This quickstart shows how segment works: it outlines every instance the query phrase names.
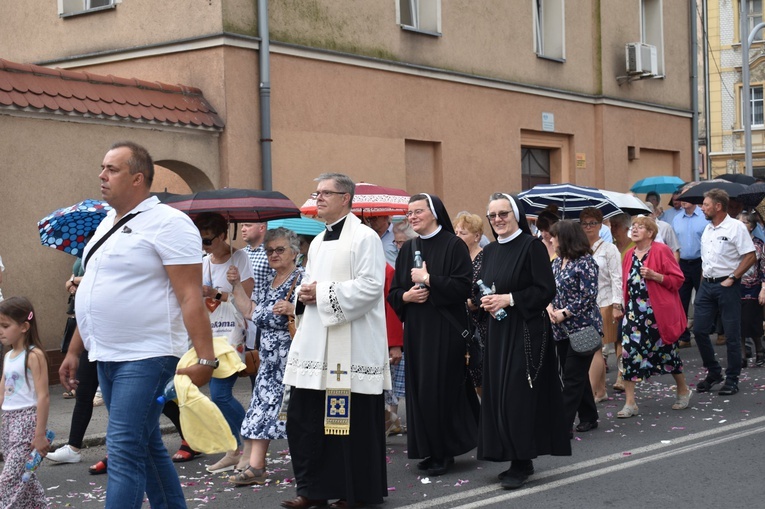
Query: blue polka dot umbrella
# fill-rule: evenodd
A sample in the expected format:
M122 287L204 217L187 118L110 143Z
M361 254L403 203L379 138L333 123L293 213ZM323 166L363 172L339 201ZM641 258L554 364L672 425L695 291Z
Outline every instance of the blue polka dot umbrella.
M76 256L81 258L87 240L101 222L112 207L105 202L97 200L88 199L74 205L56 210L38 222L38 227L42 245L50 247Z

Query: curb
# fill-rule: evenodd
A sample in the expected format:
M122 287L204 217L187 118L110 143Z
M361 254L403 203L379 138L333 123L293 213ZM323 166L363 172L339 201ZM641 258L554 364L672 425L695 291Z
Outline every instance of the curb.
M87 435L83 438L82 449L102 446L106 444L106 433L95 433L93 434ZM160 426L161 435L177 434L177 431L174 425L170 424L164 424ZM67 444L69 439L65 438L63 439L55 439L51 445L51 450L54 450Z

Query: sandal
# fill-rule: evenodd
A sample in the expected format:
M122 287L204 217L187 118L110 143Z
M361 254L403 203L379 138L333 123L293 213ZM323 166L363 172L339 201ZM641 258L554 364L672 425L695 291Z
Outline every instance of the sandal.
M621 419L622 418L630 418L634 416L638 415L639 412L637 404L632 406L625 404L622 410L617 413L617 417Z
M71 390L69 391L64 391L62 395L64 399L74 399L76 396L75 390Z
M183 440L179 449L172 457L172 461L176 463L180 463L190 461L194 459L197 456L203 454L198 452L191 449L187 442Z
M688 392L684 395L677 394L675 403L671 406L673 410L680 410L688 408L692 393L689 387Z
M107 464L108 456L88 468L90 475L98 475L107 473Z
M249 465L241 472L229 477L229 481L234 484L243 486L246 485L254 485L252 484L262 485L266 483L268 478L265 467L260 469L255 469Z

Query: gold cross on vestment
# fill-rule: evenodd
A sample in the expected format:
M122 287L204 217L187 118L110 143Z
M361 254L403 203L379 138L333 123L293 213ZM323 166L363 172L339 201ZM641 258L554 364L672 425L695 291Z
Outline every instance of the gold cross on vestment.
M339 362L337 365L337 369L335 370L331 370L330 373L332 374L336 374L337 378L337 381L341 381L340 380L341 375L346 374L347 374L347 371L345 371L341 370L341 365Z

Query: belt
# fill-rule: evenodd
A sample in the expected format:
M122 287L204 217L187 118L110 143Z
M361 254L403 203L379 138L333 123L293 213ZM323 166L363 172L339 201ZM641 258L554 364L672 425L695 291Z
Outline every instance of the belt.
M697 263L701 261L701 258L687 259L682 259L681 257L680 262L681 263Z
M729 278L728 276L724 276L724 277L713 278L705 277L702 278L705 282L710 283L720 283L724 281Z

